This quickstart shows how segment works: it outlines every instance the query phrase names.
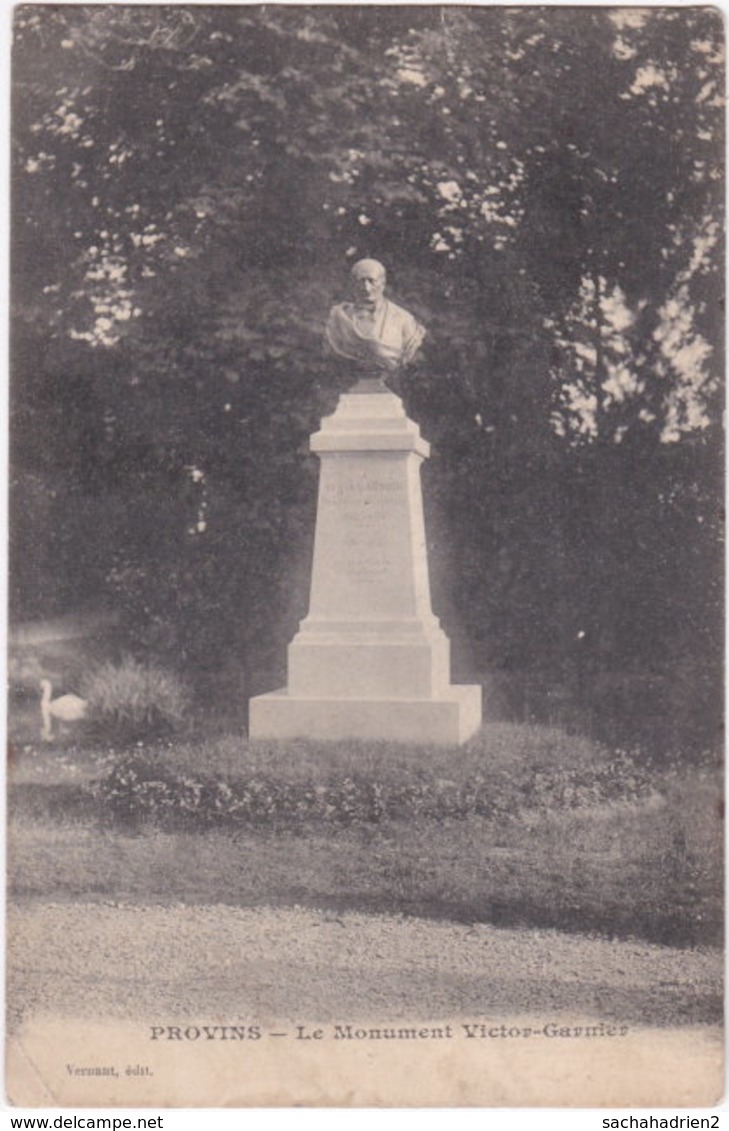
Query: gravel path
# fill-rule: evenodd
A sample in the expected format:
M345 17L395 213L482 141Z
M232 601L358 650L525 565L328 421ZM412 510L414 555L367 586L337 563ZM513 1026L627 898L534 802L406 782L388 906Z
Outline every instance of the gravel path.
M721 1007L722 955L716 950L678 950L636 941L615 941L534 930L512 930L356 913L336 915L299 908L233 908L229 906L147 906L106 903L60 903L31 901L10 908L7 935L8 999L14 1023L35 1015L204 1021L217 1018L250 1022L355 1019L429 1019L567 1014L626 1022L634 1027L719 1022Z

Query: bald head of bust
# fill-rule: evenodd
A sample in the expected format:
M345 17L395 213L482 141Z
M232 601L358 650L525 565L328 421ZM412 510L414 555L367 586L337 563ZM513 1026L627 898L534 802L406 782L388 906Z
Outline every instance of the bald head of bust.
M378 260L365 258L354 264L351 273L352 284L355 300L358 306L364 306L373 309L377 307L382 300L386 283L386 269Z

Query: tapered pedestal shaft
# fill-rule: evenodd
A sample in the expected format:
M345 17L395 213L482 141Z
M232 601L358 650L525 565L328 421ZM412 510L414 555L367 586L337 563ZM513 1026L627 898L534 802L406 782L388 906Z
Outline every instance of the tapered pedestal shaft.
M450 644L431 608L419 465L430 452L416 425L406 417L400 399L390 392L343 394L334 414L323 421L321 431L312 436L311 447L320 457L321 467L309 613L288 649L288 687L250 701L250 737L370 738L442 744L462 742L479 727L481 716L480 687L450 685Z

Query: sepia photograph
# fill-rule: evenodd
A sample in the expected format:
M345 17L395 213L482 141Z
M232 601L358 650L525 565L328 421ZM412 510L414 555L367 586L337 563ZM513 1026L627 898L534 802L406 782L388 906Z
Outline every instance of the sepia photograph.
M723 1097L724 290L724 18L716 6L19 4L12 13L6 959L6 1094L20 1108L709 1108Z

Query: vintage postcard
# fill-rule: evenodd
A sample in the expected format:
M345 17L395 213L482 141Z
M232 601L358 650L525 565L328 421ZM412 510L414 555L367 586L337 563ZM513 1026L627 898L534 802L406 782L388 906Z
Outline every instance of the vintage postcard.
M722 681L724 28L717 8L430 5L100 5L20 4L13 15L6 1083L9 1102L20 1107L712 1107L723 1094Z

